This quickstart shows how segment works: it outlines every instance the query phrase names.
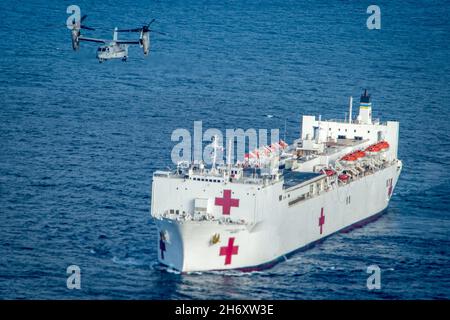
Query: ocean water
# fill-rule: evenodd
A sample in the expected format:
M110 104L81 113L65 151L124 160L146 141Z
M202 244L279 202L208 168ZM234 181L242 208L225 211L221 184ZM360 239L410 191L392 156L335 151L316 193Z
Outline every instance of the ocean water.
M152 35L152 52L145 59L138 47L130 48L129 62L113 61L99 64L95 58L95 45L82 43L80 52L72 52L69 31L65 27L66 7L74 1L2 0L0 8L0 299L446 299L450 298L449 253L450 111L450 5L448 1L376 1L381 9L381 30L368 30L366 8L373 2L357 1L299 1L289 0L255 1L150 1L136 0L75 2L89 15L85 24L98 28L91 36L111 37L112 27L136 27L152 18L157 18L154 28L168 35ZM150 191L152 171L170 166L171 132L177 128L193 129L193 121L202 120L204 128L283 128L286 119L288 142L299 136L301 114L320 114L325 118L343 118L349 95L358 96L363 88L368 88L373 98L374 117L401 121L399 156L404 161L404 168L387 213L375 222L351 232L338 234L309 250L298 254L268 270L253 273L225 272L198 273L183 275L157 264L156 229L149 216ZM66 288L66 267L73 264L81 267L81 291ZM381 290L368 291L366 267L376 263L381 269Z

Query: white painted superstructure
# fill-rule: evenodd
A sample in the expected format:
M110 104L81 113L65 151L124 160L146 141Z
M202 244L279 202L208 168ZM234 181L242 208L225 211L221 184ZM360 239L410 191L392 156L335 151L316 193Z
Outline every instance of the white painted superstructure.
M385 210L388 205L402 168L402 163L397 158L399 124L393 121L382 123L378 120L372 120L370 98L366 92L362 95L359 116L354 121L350 116L348 121L323 121L312 116L304 116L300 138L282 152L289 155L284 161L284 170L279 169L279 151L268 155L265 163L258 162L258 169L249 162L208 168L201 164L180 164L176 171L158 171L153 174L151 212L159 231L158 256L161 263L184 272L229 269L251 270L269 266L288 255L338 231L369 221Z

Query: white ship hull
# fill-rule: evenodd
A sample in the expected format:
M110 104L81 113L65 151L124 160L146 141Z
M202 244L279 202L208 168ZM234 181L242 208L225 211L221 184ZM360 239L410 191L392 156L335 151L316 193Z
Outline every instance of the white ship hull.
M184 272L233 269L250 270L268 267L299 249L305 248L337 232L372 220L387 208L402 169L402 163L397 156L398 149L399 123L395 121L381 122L377 119L372 119L372 106L366 89L360 99L360 110L357 119L322 121L321 117L303 116L301 135L290 147L283 140L248 153L243 163L216 166L217 139L213 144L213 165L207 169L203 163L185 163L173 171L158 171L153 174L151 213L159 230L158 257L161 263ZM287 170L279 171L281 153L285 155L283 165ZM352 114L352 98L348 113Z
M262 198L265 202L255 205L256 210L261 210L252 224L228 224L217 221L179 221L165 218L155 219L158 229L166 235L166 240L158 239L158 255L160 263L184 272L233 269L241 269L247 271L269 267L286 256L344 229L370 221L383 212L387 207L401 170L401 161L396 161L386 168L360 179L334 189L320 192L317 196L289 205L290 199L279 201L280 190L276 188L268 188ZM214 234L221 235L218 243L212 244L211 239ZM283 193L292 195L296 192L288 189ZM238 188L231 187L238 198ZM210 188L213 194L218 192Z

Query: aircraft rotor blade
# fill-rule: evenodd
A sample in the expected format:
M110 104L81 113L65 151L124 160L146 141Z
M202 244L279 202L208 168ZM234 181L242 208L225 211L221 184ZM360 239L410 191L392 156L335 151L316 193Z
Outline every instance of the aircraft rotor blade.
M167 35L168 34L158 31L152 29L152 30L149 31L163 35Z
M118 32L141 32L142 28L137 28L133 29L120 29L116 31Z
M80 28L82 29L94 31L96 29L87 26L81 25Z

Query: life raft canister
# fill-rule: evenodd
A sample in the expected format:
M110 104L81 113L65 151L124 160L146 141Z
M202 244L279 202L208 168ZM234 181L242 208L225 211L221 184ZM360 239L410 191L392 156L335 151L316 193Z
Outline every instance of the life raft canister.
M329 169L325 169L323 170L326 175L328 176L332 176L337 173L333 170Z

